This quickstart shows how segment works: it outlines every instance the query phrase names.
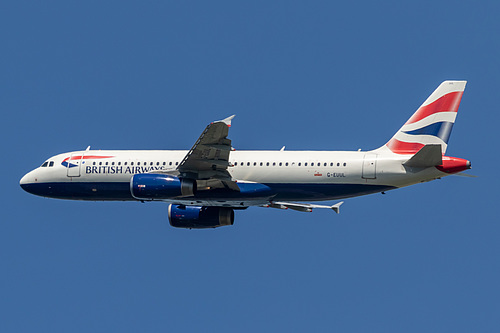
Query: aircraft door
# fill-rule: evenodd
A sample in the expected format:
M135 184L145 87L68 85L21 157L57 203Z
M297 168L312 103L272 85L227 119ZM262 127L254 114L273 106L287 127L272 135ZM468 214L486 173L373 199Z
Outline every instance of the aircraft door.
M371 153L365 153L362 168L362 178L367 179L375 179L376 177L376 170L377 154Z
M66 161L67 163L67 176L70 177L80 177L81 170L81 166L83 161L84 152L80 152L82 153L75 153L71 154L70 158Z

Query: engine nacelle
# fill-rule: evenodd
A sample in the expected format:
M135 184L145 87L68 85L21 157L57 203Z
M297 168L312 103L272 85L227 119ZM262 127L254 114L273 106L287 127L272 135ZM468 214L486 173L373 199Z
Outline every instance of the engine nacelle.
M162 174L136 174L131 178L130 185L130 190L133 197L140 200L155 200L168 199L192 196L196 193L196 181L189 179L181 179L174 176Z
M197 229L208 228L214 228L229 225L233 225L234 221L234 211L232 208L222 207L189 206L171 204L168 208L168 217L171 226L181 228L193 228Z

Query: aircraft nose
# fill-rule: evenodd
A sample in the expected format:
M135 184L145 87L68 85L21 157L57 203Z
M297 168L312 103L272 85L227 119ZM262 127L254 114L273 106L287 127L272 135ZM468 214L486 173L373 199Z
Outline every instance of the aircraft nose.
M24 175L20 180L20 185L22 188L24 184L25 185L27 182L27 176L29 174Z
M35 185L36 179L33 175L33 171L32 171L23 176L20 180L20 184L21 188L27 192L33 194L37 194L33 192L33 186Z

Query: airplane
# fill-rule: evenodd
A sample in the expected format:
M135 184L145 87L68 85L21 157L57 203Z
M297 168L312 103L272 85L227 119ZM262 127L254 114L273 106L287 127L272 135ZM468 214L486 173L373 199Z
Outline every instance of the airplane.
M168 219L173 227L196 229L234 225L234 211L256 206L309 212L317 208L330 208L338 214L342 201L330 206L304 202L330 201L387 191L460 173L471 168L471 161L445 155L450 135L467 81L444 81L438 87L385 145L370 151L288 151L283 148L278 151L236 151L227 135L234 115L209 124L189 151L167 150L92 150L88 149L60 154L47 159L41 166L26 174L20 181L20 186L29 193L49 198L96 201L159 201L168 203Z

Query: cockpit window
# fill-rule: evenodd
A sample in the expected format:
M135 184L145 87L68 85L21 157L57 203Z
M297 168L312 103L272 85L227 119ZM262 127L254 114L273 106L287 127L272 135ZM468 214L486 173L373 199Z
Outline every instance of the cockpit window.
M48 161L44 162L41 166L42 167L47 167L48 163Z
M54 162L52 161L49 162L49 167L53 167L54 166Z

